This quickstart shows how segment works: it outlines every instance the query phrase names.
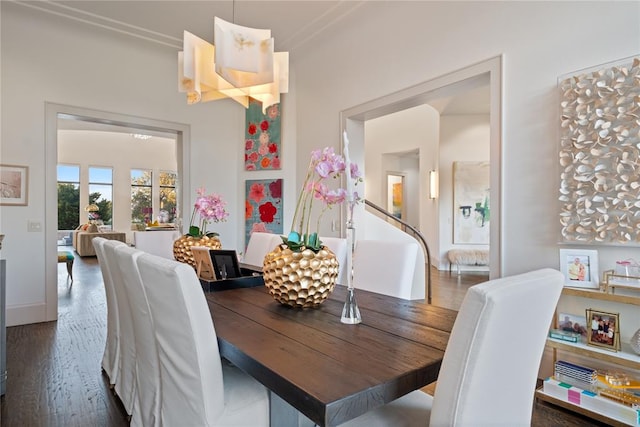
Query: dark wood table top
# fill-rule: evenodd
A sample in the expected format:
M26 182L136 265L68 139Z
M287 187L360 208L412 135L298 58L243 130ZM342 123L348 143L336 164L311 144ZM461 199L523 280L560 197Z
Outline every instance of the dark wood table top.
M444 353L457 312L428 305L421 301L408 301L356 289L356 296L363 320L360 325L347 325L339 322L347 288L338 285L329 299L315 309L298 310L286 307L276 302L264 287L245 288L205 294L216 329L221 355L248 373L314 422L322 426L335 425L346 421L436 380Z

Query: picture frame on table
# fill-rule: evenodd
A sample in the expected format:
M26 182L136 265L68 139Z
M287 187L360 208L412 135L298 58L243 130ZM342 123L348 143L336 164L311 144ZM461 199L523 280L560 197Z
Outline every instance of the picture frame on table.
M593 309L586 309L586 315L588 331L587 332L587 344L593 346L601 347L616 352L621 349L620 336L619 313L610 313Z
M28 203L28 166L0 164L0 205L26 206Z
M241 273L236 250L217 250L211 249L210 253L216 277L217 280L221 280L241 277Z
M599 289L600 285L598 266L598 252L595 250L569 249L559 249L560 270L565 278L565 287L588 288L595 289Z

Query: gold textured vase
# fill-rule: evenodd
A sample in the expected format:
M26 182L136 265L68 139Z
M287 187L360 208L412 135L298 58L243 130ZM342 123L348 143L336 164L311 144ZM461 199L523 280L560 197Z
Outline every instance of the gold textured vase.
M220 240L216 237L210 237L206 236L200 237L195 237L188 235L183 235L173 243L173 249L174 258L178 261L189 264L195 268L195 262L191 248L193 246L205 246L211 249L221 249L222 247Z
M333 290L338 276L339 264L335 254L328 248L323 246L317 254L309 249L299 252L294 252L284 244L277 247L265 256L263 266L263 274L265 285L274 299L282 304L297 308L315 307L322 303Z

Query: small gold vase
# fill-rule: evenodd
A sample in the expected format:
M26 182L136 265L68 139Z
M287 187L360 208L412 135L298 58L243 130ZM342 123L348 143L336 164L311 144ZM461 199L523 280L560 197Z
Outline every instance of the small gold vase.
M338 276L339 264L335 254L328 248L323 246L317 254L308 248L298 253L293 251L283 244L277 247L265 256L263 264L263 274L265 285L274 299L282 304L296 308L305 308L316 307L324 301L333 290Z
M195 261L191 249L192 246L205 246L214 249L221 249L222 247L220 240L216 237L210 237L206 236L200 237L195 237L188 235L183 235L174 242L173 247L173 251L174 257L177 261L189 264L195 268Z

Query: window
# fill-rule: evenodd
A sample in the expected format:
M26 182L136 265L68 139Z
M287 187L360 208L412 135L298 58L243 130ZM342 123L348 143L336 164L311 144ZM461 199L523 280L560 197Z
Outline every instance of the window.
M58 225L57 227L59 231L75 230L80 224L80 191L79 187L80 183L80 167L77 165L65 165L59 164L57 167L57 181L58 203Z
M89 167L89 197L88 204L96 204L98 207L98 211L89 214L94 221L103 229L112 230L113 200L113 172L112 168L100 167Z
M152 170L135 169L131 169L131 219L133 224L144 224L152 221L153 216L152 201Z
M173 223L175 218L176 208L176 192L175 188L177 175L175 172L161 171L159 174L159 214L160 222L167 223Z

